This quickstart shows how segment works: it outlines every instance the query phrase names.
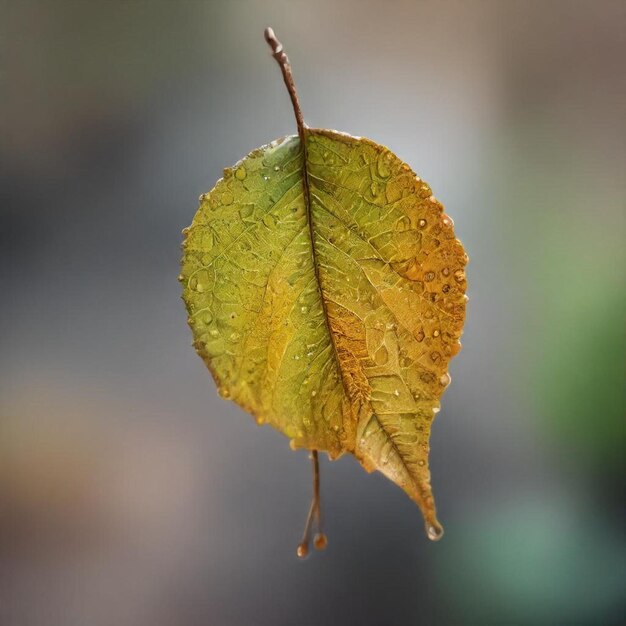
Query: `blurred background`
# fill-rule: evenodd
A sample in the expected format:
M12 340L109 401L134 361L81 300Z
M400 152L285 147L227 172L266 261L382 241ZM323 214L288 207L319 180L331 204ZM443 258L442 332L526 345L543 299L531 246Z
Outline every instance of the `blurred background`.
M626 592L626 536L624 530L625 346L626 3L619 1L339 1L335 0L229 1L4 0L0 6L0 283L0 622L8 626L377 625L615 625L623 623ZM181 231L193 219L199 194L210 189L223 170L255 147L295 130L290 102L262 34L272 24L290 56L308 124L334 128L383 142L411 165L443 201L469 254L469 305L463 352L451 363L452 382L434 427L431 462L438 510L447 534L439 544L426 539L420 513L402 492L379 474L367 475L352 458L322 462L322 489L329 548L301 563L295 554L312 492L307 453L291 451L283 435L257 426L234 404L219 399L212 380L192 348L178 283Z

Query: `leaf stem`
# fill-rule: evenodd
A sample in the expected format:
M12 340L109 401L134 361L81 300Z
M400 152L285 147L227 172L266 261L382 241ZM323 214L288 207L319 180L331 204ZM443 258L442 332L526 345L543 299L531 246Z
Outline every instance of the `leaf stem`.
M311 249L313 264L317 281L319 288L320 280L315 256L313 227L312 225L307 160L306 127L298 98L290 62L281 42L277 38L272 28L267 26L264 33L265 39L271 48L273 55L281 70L286 88L290 96L295 116L302 153L303 192L311 241ZM317 532L313 541L314 547L318 550L326 549L327 541L326 535L322 531L322 522L320 498L320 477L318 451L314 449L310 454L313 470L313 496L306 523L301 543L297 546L297 554L300 558L304 558L308 555L311 532L314 521L317 526ZM326 322L328 327L328 316L320 287L320 296L322 305L324 309Z
M313 474L313 496L306 522L302 540L297 549L297 554L300 558L304 558L308 555L311 531L314 521L317 523L317 532L313 540L314 547L318 550L326 549L327 541L326 535L322 531L321 505L320 494L320 477L318 451L312 450L310 456L312 462Z
M292 71L290 63L282 44L277 38L272 28L267 26L264 33L265 39L271 48L273 55L279 66L283 76L284 82L290 96L297 124L298 133L302 146L305 146L305 133L306 125L303 118L302 112L298 98Z

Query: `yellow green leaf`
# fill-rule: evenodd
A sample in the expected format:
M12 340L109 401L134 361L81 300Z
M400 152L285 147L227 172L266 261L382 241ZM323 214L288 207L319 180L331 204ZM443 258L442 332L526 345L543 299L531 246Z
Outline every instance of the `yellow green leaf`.
M333 131L303 128L304 148L298 136L287 137L257 149L228 170L212 190L203 195L192 224L185 232L181 279L196 350L208 366L223 398L230 398L255 417L258 424L269 424L290 438L293 447L327 451L333 459L345 452L353 454L368 471L378 470L403 489L421 507L430 539L438 539L443 531L436 517L428 464L430 427L449 381L448 362L459 350L465 311L465 266L467 258L440 203L433 197L430 187L393 153L370 140Z

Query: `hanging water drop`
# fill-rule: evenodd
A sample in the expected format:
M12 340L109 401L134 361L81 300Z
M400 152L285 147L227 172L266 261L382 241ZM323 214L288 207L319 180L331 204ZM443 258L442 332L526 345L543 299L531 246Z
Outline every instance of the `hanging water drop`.
M427 535L430 540L435 541L440 540L444 533L443 528L439 525L431 525L427 527Z

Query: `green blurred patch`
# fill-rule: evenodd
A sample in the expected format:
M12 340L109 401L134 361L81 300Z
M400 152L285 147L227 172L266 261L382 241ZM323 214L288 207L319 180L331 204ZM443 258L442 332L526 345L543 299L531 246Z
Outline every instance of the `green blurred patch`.
M623 269L626 264L621 248L615 238L595 233L593 222L584 229L579 221L567 230L560 219L554 226L553 235L566 240L565 246L546 246L541 282L547 306L541 308L543 327L547 330L541 337L541 356L535 365L533 389L537 390L538 412L548 433L568 451L568 457L574 450L577 462L598 466L609 472L619 472L623 466L626 435L624 420L626 412L626 346L624 328L626 316L626 297L624 292Z
M455 528L449 524L445 541L440 544L442 559L437 561L438 582L445 597L451 599L451 624L553 625L557 624L584 625L618 623L622 598L626 590L623 537L593 515L593 511L568 498L560 498L555 494L548 500L547 494L542 497L520 495L492 512L487 511Z

